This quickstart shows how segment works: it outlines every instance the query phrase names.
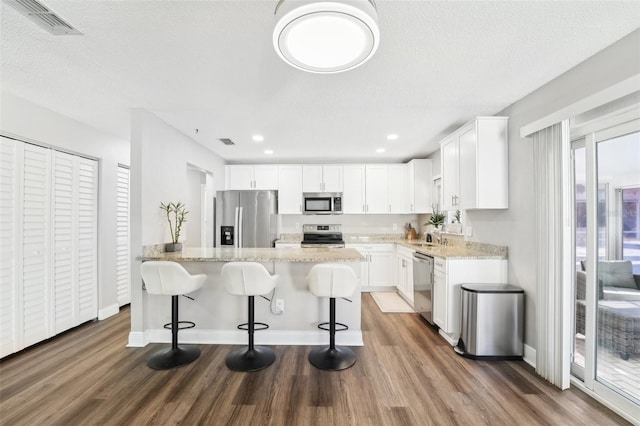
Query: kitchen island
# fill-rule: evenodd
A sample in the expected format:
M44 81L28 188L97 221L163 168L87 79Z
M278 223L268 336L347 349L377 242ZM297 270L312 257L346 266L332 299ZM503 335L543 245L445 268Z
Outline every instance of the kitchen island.
M344 262L351 266L359 278L360 274L359 262L366 260L357 250L344 248L279 249L271 248L185 248L180 252L167 253L162 251L161 246L143 247L143 254L133 266L139 268L142 261L165 260L178 262L191 274L205 273L208 277L202 288L188 295L194 299L180 298L180 320L192 321L196 324L195 328L180 331L179 338L180 343L207 344L246 344L247 333L236 326L247 321L247 298L228 294L220 280L222 266L227 262L246 261L262 263L271 274L279 274L279 279L274 294L266 295L271 301L256 297L255 306L256 321L268 323L271 328L256 333L256 344L269 345L322 345L328 341L327 332L318 329L316 324L328 321L329 314L328 299L315 297L308 290L306 277L310 269L317 263ZM135 327L133 321L128 346L140 347L150 343L171 341L170 331L162 327L171 320L170 297L147 294L141 283L131 291L141 293L131 303L132 316L142 317L142 327ZM361 317L361 295L359 285L350 301L337 299L337 321L348 325L350 329L336 334L336 344L350 346L362 346ZM284 312L279 312L276 308L276 300L284 300Z

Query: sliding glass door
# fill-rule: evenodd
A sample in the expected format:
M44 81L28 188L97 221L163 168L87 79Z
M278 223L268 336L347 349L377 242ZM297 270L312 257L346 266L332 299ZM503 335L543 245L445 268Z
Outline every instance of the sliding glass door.
M572 144L574 223L574 322L572 362L572 374L582 380L587 388L631 412L636 412L640 406L640 120L633 120L623 124L589 133Z

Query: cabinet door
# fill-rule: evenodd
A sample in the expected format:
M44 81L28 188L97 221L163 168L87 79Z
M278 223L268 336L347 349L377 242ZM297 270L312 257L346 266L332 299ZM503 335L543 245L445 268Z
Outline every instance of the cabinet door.
M24 143L22 190L23 200L22 222L23 226L22 235L23 256L22 263L22 313L22 323L23 347L29 346L51 336L50 329L50 253L50 150Z
M366 198L366 205L365 212L369 214L374 214L389 213L389 206L387 192L388 178L387 165L366 165Z
M253 189L253 165L232 165L230 166L225 166L227 180L226 185L226 190L248 190Z
M303 189L302 166L298 165L279 165L278 194L278 214L302 214L302 195Z
M413 274L413 259L409 258L405 258L405 267L406 271L405 280L405 295L413 304L414 298Z
M360 214L365 213L365 165L345 165L343 168L344 183L343 190L343 213L348 214Z
M475 121L466 126L460 131L458 139L459 175L459 202L457 208L464 210L477 207L476 199L476 182L477 170L476 166L477 150L477 135Z
M18 206L18 197L20 185L19 180L19 158L21 154L22 144L14 140L6 138L0 136L0 174L2 181L0 188L0 197L2 201L0 205L0 339L0 358L22 349L21 339L17 332L18 320L17 316L20 311L19 298L19 292L21 280L18 276L19 271L18 262L19 257L17 244L20 216L21 211Z
M406 165L402 164L388 165L388 191L389 213L397 213L402 214L408 212L408 207L406 202L407 196L407 172Z
M323 192L343 192L343 165L323 165Z
M446 275L436 271L434 272L433 295L433 317L434 323L447 332L446 316L447 306Z
M394 255L393 250L381 252L373 251L369 252L369 286L393 286L394 266Z
M417 159L411 161L407 164L408 196L407 202L409 213L432 213L431 205L439 200L432 200L432 159Z
M254 165L254 176L253 189L258 190L278 190L278 165Z
M456 138L452 137L441 145L441 176L443 205L439 207L442 210L455 210L457 207L457 200L459 196L458 169L459 160L458 159L458 144Z
M303 165L302 168L303 173L302 180L303 192L323 192L323 165Z

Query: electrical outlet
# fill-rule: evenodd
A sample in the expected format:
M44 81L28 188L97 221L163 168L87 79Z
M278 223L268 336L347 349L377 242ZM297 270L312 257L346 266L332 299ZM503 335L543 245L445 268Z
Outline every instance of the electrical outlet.
M284 312L285 306L285 304L284 299L276 299L276 311L280 312Z
M393 230L396 231L397 229L397 225L395 222L392 226Z
M295 229L298 230L300 229L300 223L295 223Z

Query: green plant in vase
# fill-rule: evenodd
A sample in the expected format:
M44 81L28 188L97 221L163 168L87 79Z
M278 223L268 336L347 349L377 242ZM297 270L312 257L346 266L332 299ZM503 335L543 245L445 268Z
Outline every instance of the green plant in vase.
M165 213L169 224L172 243L167 243L164 249L168 252L180 251L182 249L182 245L179 241L183 223L186 222L186 216L189 212L186 209L184 204L180 202L175 203L171 202L165 204L161 202L160 207Z
M428 222L423 225L433 225L437 231L439 227L444 224L445 219L445 215L444 213L439 211L436 207L432 206L432 213L430 218Z

